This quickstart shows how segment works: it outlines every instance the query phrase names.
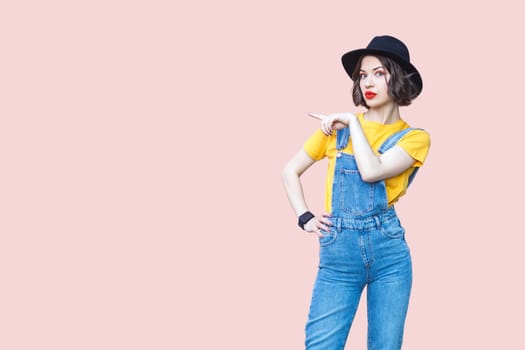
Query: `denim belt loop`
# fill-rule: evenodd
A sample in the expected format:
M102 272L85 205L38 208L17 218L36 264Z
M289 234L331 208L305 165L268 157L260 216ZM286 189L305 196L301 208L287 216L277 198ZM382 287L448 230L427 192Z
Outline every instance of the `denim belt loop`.
M379 230L381 226L381 223L379 217L376 215L373 216L375 222L376 228L377 229Z
M342 229L342 218L338 217L340 218L336 218L336 228L338 233L341 233Z

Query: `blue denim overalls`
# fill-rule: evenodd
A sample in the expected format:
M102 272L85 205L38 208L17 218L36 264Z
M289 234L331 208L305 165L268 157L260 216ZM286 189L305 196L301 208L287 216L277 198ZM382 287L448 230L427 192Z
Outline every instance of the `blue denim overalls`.
M385 181L370 183L364 182L361 178L354 156L342 152L348 143L350 135L349 128L337 131L337 155L333 182L332 203L332 225L320 240L320 263L313 291L306 329L306 350L337 350L344 349L350 327L357 309L362 291L367 285L368 343L368 350L400 350L401 346L412 281L412 269L410 253L404 237L404 230L401 225L393 207L388 207ZM379 153L383 153L397 143L405 134L414 129L408 128L391 135L379 149ZM413 180L415 170L408 182Z

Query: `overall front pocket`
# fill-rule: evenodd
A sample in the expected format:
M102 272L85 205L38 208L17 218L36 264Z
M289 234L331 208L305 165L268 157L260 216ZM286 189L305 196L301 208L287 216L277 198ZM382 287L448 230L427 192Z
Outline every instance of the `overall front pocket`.
M339 187L340 206L341 210L349 214L356 216L364 214L370 211L374 208L374 197L377 183L369 183L362 181L361 176L358 170L343 169L342 168L339 174L340 178Z
M323 235L323 237L319 237L319 242L321 247L325 247L335 242L337 238L337 230L332 227L330 227L329 231L320 231Z
M403 238L405 234L405 230L401 225L399 220L397 217L388 220L382 223L381 228L381 232L385 237L393 239L399 239Z

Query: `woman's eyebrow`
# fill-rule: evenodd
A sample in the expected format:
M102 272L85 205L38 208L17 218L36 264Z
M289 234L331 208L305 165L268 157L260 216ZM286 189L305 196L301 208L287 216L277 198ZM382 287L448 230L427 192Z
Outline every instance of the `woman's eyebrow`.
M374 71L378 69L382 69L385 67L381 66L379 66L372 69L372 71ZM361 69L359 70L362 71L367 72L365 70Z

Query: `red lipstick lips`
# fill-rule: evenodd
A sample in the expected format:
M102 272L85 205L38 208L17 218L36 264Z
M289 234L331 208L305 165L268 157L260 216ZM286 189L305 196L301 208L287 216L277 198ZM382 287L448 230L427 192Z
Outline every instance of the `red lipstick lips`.
M377 94L373 92L369 91L366 91L364 95L365 95L365 98L370 99L374 98Z

